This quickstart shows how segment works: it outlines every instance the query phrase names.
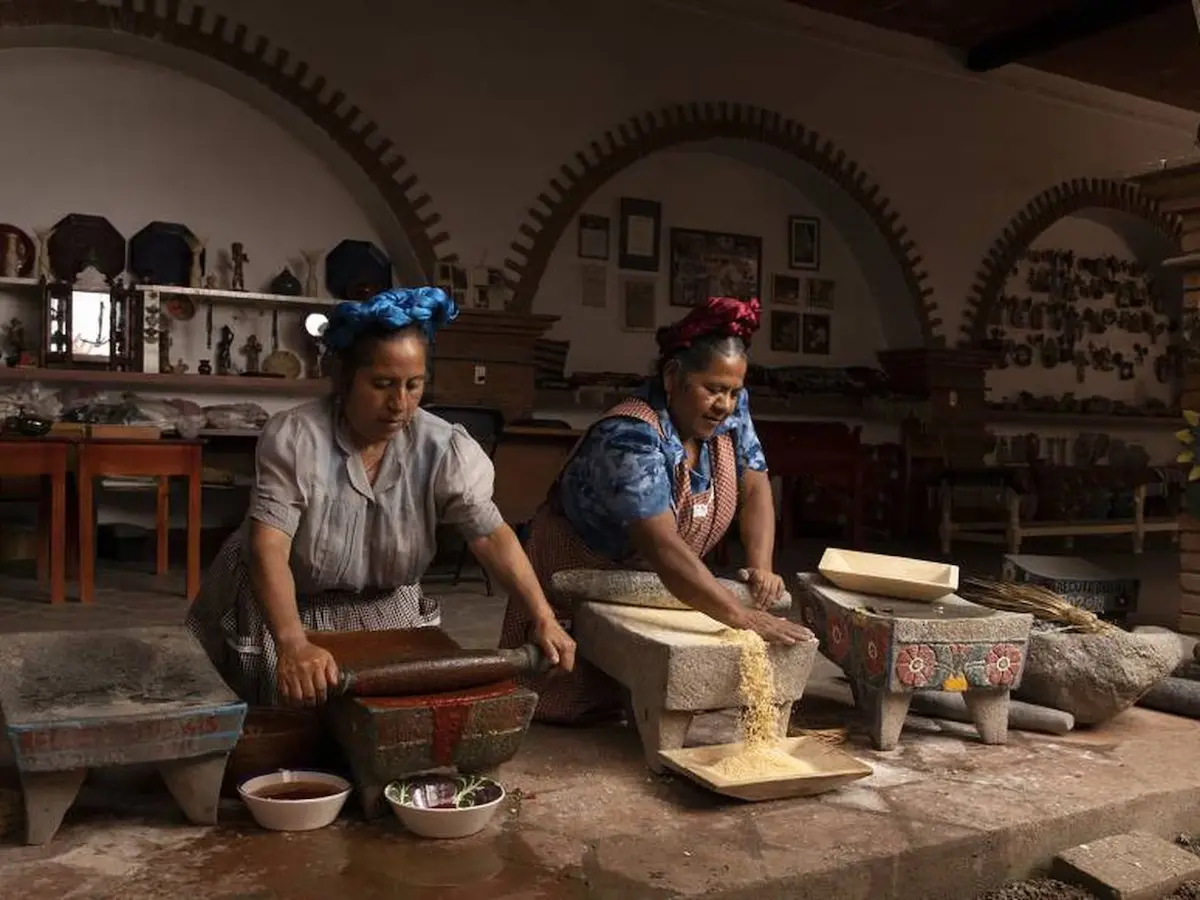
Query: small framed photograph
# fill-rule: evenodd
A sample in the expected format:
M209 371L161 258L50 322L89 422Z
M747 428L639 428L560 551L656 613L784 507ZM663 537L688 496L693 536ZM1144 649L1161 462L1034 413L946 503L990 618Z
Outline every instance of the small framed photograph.
M589 214L580 214L578 221L578 257L584 259L608 261L610 253L610 221L608 217Z
M607 267L594 263L592 264L581 264L581 306L592 308L604 308L607 304L607 292L608 288Z
M831 351L831 317L824 314L811 314L805 313L803 317L802 328L802 353L809 355L829 355Z
M653 278L625 276L620 282L621 322L623 330L631 332L654 332L657 328L656 302L657 296L657 281Z
M776 273L772 277L772 302L777 305L798 306L800 302L801 281L799 277L790 275Z
M835 309L835 280L822 278L810 278L807 282L807 293L806 304L809 309L830 310Z
M818 218L803 216L791 216L788 220L789 267L798 270L816 270L820 268L821 252L821 224Z
M799 313L788 311L773 310L770 314L770 342L771 350L777 352L797 353L800 349L800 334L801 326Z
M655 201L632 198L621 198L619 203L620 209L618 258L618 268L634 271L658 272L660 267L661 247L661 204Z

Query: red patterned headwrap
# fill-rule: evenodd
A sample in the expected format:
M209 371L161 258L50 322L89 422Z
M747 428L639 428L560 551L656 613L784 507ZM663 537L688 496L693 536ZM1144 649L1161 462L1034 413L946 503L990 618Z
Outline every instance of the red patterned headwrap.
M656 336L662 357L667 358L689 347L698 339L712 336L741 338L748 346L760 323L761 304L756 297L745 301L729 297L711 297L702 305L695 308L685 317L671 325L659 329Z

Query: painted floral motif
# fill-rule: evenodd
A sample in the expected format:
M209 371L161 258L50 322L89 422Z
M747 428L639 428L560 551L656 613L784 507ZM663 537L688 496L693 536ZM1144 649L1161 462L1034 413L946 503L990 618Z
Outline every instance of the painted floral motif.
M993 686L1009 686L1013 684L1020 673L1022 661L1022 650L1016 646L1009 644L1000 644L993 646L986 654L986 671L988 683Z
M894 672L897 678L905 687L922 688L934 678L937 667L937 659L934 649L927 645L908 645L900 648L897 653Z
M861 627L861 657L860 661L863 672L869 678L878 678L886 672L890 640L890 629L885 626Z
M834 662L841 664L849 652L851 644L851 634L848 624L841 615L829 615L827 631L827 643L828 655Z

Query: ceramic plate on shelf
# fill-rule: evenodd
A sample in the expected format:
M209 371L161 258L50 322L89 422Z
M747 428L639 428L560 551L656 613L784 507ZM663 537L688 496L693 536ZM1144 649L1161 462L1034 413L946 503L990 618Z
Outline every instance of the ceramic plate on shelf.
M711 767L744 747L741 743L706 746L660 751L659 757L667 767L716 793L752 802L816 795L833 790L872 774L873 768L840 749L812 736L800 736L783 739L779 748L797 761L797 773L733 780L724 777Z
M823 555L817 570L828 580L838 587L849 591L893 598L932 602L957 591L959 582L959 567L939 562L832 548L828 548Z
M129 269L142 283L175 286L189 286L192 264L192 246L196 236L186 225L155 221L144 227L131 238L129 244ZM201 274L204 273L205 251L201 250L200 257Z
M262 369L265 374L292 379L297 379L301 376L303 368L299 357L290 351L280 349L267 355L262 364Z
M80 214L69 214L58 222L47 242L50 267L55 279L72 285L81 271L90 266L104 275L110 282L126 270L127 241L106 218L99 216Z
M167 314L174 319L181 321L188 321L194 318L196 311L195 302L188 296L169 296L162 305Z
M325 277L327 289L331 295L342 300L359 301L366 300L392 286L392 265L386 254L371 242L347 239L341 242L329 252L325 259Z
M0 273L9 277L15 277L26 278L32 275L36 260L36 251L32 240L24 231L14 225L0 224ZM9 242L16 240L17 268L15 272L8 272L4 270L7 262L3 257L8 251Z

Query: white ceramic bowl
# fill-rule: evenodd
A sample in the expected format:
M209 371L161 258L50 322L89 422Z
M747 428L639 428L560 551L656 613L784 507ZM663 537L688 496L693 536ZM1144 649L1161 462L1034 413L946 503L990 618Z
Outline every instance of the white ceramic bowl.
M345 779L329 773L309 770L280 770L276 772L248 779L237 790L257 823L265 829L277 831L308 831L326 827L337 819L352 789L351 783ZM299 798L287 798L288 791L301 794ZM311 796L323 789L328 792L322 796ZM282 795L272 797L272 792Z
M506 796L506 791L497 781L481 776L446 776L435 775L415 777L389 784L385 790L385 797L396 815L409 831L423 837L437 839L463 838L480 832L495 815Z

